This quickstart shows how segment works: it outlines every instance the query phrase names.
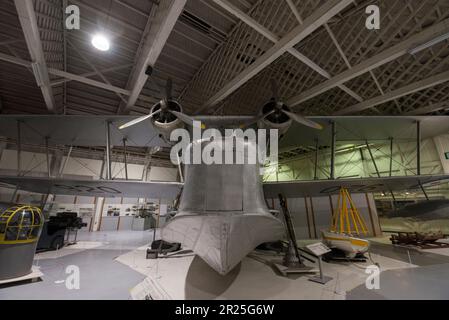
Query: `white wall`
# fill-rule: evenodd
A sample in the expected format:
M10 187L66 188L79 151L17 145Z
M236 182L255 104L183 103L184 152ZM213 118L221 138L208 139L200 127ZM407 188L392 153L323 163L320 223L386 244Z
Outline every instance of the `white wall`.
M149 171L148 180L151 181L178 181L178 169L176 168L156 167L151 167L151 170Z
M100 177L102 162L101 160L96 160L79 158L75 157L69 157L65 168L63 174L67 175L88 176L97 179ZM62 163L65 163L66 159L64 155Z
M376 170L366 147L362 148L363 156L363 162L359 148L342 152L337 152L335 162L335 174L336 178L354 177L363 177L376 176ZM286 181L302 179L303 180L312 180L314 171L314 154L312 151L308 156L280 163L277 173L274 167L267 169L267 173L264 178L269 181ZM392 176L412 175L416 173L416 141L394 143L394 147L392 169ZM439 141L434 139L424 139L421 144L421 174L436 174L443 173L442 161L438 150L435 141ZM373 146L371 148L377 166L382 176L388 175L390 163L390 147L389 142L384 143L386 144ZM328 179L330 170L330 150L319 151L317 172L319 179ZM442 141L443 149L449 151L449 138L445 137ZM344 145L338 145L336 150L344 148Z
M45 154L26 152L22 152L21 157L21 170L29 173L29 175L36 175L36 173L47 173L47 163ZM4 170L12 171L16 172L17 168L17 150L9 150L7 149L2 152L0 163L0 168ZM52 158L50 154L50 162Z

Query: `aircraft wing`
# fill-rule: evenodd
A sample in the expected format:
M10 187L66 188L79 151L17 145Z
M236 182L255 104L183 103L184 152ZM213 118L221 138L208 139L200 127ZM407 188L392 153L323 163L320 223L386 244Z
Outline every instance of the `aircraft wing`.
M176 182L149 182L135 181L113 180L85 180L32 177L22 177L0 176L0 187L6 187L13 188L17 187L21 190L44 194L71 195L85 196L116 197L147 198L156 198L169 199L176 198L184 184Z
M321 124L324 130L318 130L294 123L285 134L279 144L279 151L287 150L299 146L314 146L317 139L320 146L330 145L332 133L331 126L332 120L336 125L336 133L337 144L363 143L367 140L372 143L387 142L391 137L397 142L416 141L416 121L420 121L421 139L425 139L439 135L446 134L449 130L449 116L328 116L326 117L306 117L309 119Z
M0 118L0 136L13 139L17 139L18 135L18 123L20 123L22 141L28 143L43 144L47 136L51 145L101 146L106 146L106 123L110 122L110 140L112 146L122 146L125 137L129 146L143 147L164 146L168 146L166 142L159 138L157 129L151 123L151 121L145 121L119 131L118 126L136 118L136 116L99 116L91 115L87 116L69 115L2 115Z
M420 189L420 185L427 187L445 182L444 180L449 180L449 175L422 175L420 176L405 176L387 177L373 178L322 180L302 181L280 182L265 182L263 186L266 198L277 198L279 193L281 193L288 198L302 197L307 196L323 196L338 193L341 187L347 188L351 192L355 193L401 191Z

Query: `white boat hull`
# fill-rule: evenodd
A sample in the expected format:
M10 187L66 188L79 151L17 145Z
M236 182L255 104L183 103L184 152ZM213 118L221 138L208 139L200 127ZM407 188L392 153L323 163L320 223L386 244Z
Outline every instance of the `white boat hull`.
M331 248L335 248L345 252L347 257L354 257L358 254L362 254L368 251L369 247L369 241L364 239L353 237L349 235L333 232L326 231L322 231L323 241Z

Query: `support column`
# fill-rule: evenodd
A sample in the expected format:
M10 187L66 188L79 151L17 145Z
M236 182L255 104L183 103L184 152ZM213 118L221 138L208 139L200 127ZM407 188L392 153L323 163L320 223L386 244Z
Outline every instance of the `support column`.
M123 140L124 153L124 157L125 173L125 177L127 181L128 179L128 175L127 158L127 146L126 144L127 140L125 137Z
M179 155L178 153L177 155L178 169L180 180L180 182L184 183L184 179L183 174L181 162Z
M317 180L318 178L317 174L318 164L318 139L315 139L315 150L314 167L314 180Z
M417 121L416 124L417 125L416 130L417 137L416 138L417 148L416 146L417 152L417 158L416 156L417 162L417 175L421 175L421 136L420 121Z
M308 216L308 219L310 231L310 238L317 239L319 236L317 232L315 219L315 215L313 203L313 198L311 197L305 197L305 200L307 208L306 212Z
M108 120L106 123L106 156L107 176L107 180L111 180L112 179L111 160L111 155L110 136L110 123Z
M94 231L99 231L100 229L101 218L102 216L104 205L105 198L101 197L97 197L99 198L96 198L96 202L95 207L93 220L91 230Z
M393 157L393 146L394 148L393 141L393 137L390 137L390 153L389 170L389 175L391 178L392 174Z
M49 137L45 137L45 144L46 156L47 170L47 174L50 179L51 176L51 167L50 158L49 149L49 145L48 143Z
M102 161L101 167L100 170L100 179L104 179L105 174L104 176L104 174L106 162L106 155L105 155Z
M374 198L372 194L365 193L366 200L367 204L368 212L372 229L373 235L374 236L382 236L382 232L379 219L378 216L377 208L376 207Z
M332 130L331 143L331 162L330 175L330 179L335 179L335 163L336 135L337 134L336 129L336 125L335 121L331 121Z
M376 163L373 155L369 144L367 140L365 142L371 159L373 163L377 176L379 177L381 176Z
M18 120L17 123L17 162L17 175L20 176L21 172L21 133L21 120Z

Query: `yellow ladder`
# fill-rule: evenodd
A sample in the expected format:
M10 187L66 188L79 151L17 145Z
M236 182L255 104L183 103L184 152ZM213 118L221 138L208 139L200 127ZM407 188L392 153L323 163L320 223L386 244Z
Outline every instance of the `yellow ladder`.
M336 232L350 234L355 234L360 235L362 232L365 236L367 233L367 229L366 224L363 218L360 214L357 208L356 208L348 191L346 188L341 188L339 193L337 207L333 214L331 227L331 231Z

